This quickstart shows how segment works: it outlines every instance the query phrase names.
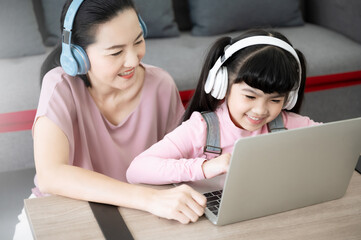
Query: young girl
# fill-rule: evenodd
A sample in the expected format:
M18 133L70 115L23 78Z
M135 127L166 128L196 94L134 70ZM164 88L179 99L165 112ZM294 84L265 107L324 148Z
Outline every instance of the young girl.
M44 63L44 68L51 66L55 67L44 75L37 113L33 127L34 149L36 172L36 186L31 197L53 194L89 201L98 202L144 210L165 218L178 220L183 223L195 222L203 213L206 200L203 196L187 186L162 191L126 183L126 170L133 158L162 138L177 126L184 111L178 92L173 80L168 73L159 68L141 63L145 51L144 34L146 29L131 0L70 0L65 4L62 16L63 44L50 55L49 62L54 56L57 61ZM32 236L24 214L21 214L15 235L16 239L27 239ZM60 61L61 66L55 63Z
M304 56L301 52L293 48L288 40L282 35L276 32L260 30L251 30L234 39L227 37L220 38L212 47L207 57L194 95L185 113L183 124L167 135L160 141L134 159L127 171L128 182L135 183L164 184L199 180L213 177L226 173L229 165L230 154L237 139L262 134L269 132L268 123L272 122L279 114L285 129L290 129L315 125L316 123L306 117L293 113L298 111L302 102L306 72ZM215 112L219 122L221 155L207 152L206 146L207 130L207 124L201 113L209 111Z

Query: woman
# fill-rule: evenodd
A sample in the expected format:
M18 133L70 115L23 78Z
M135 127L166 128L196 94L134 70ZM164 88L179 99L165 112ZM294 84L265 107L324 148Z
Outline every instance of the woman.
M167 133L174 129L179 122L184 111L177 89L170 75L161 69L140 62L145 52L144 35L145 27L130 0L102 0L72 1L68 0L64 7L61 21L64 25L61 55L61 66L54 68L44 75L37 113L33 128L34 150L36 173L36 186L31 197L53 194L89 201L98 202L143 210L165 218L177 220L182 223L195 222L203 213L206 200L203 196L189 187L183 186L167 190L156 190L126 183L126 171L133 158L162 138ZM57 48L50 56L55 56L61 51ZM18 226L16 232L25 231L23 227ZM71 64L77 63L75 74ZM45 61L44 66L53 65Z

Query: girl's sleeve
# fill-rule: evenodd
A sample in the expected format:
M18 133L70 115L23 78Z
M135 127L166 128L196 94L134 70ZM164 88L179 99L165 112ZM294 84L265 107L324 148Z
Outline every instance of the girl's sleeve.
M161 184L165 184L199 180L204 178L202 167L203 163L206 159L203 153L203 148L206 136L206 125L200 113L194 112L190 119L165 136L162 140L152 146L147 150L134 159L127 171L127 182L134 183Z

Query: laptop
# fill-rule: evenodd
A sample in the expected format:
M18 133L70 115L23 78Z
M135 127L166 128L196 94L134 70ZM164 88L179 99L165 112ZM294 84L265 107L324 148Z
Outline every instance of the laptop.
M205 215L213 224L224 225L278 213L341 198L345 194L361 152L361 118L355 118L321 125L289 130L240 139L236 141L231 159L229 171L226 175L200 181L186 183L196 190L206 195L208 199ZM219 200L215 199L217 194L221 196Z

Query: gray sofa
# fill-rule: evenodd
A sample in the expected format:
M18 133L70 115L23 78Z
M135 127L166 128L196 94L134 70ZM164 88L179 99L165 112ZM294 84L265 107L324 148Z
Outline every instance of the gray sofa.
M295 46L305 54L308 64L308 82L302 114L308 115L317 121L325 122L361 116L361 84L356 84L361 82L361 32L359 31L361 2L357 0L305 0L300 2L293 0L263 1L261 5L254 0L220 0L134 0L149 29L149 35L147 41L147 52L143 62L163 67L172 75L185 102L195 87L202 63L208 48L215 39L225 35L234 37L249 27L262 27L273 28L285 34ZM0 92L0 156L1 160L0 173L0 190L2 194L0 205L0 239L7 239L11 236L17 215L23 206L23 199L27 197L33 184L34 167L31 132L28 124L21 128L22 119L15 119L20 128L12 128L14 118L28 117L24 121L30 121L36 107L40 91L40 65L58 41L60 33L58 21L63 0L5 0L1 2L0 14L0 32L7 33L0 40L1 47L0 56L1 85ZM17 113L32 110L26 115ZM221 8L216 5L220 3L225 5ZM231 13L239 14L231 17ZM250 25L245 24L251 19Z

